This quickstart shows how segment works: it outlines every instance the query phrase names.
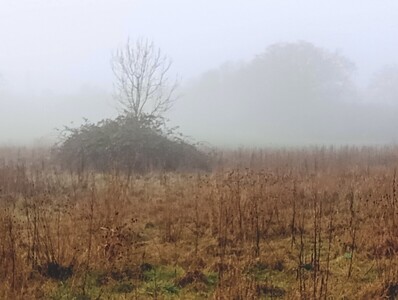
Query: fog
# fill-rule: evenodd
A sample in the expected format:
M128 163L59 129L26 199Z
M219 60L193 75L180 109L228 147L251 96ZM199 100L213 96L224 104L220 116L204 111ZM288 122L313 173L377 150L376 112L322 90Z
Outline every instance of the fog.
M337 144L388 144L397 142L398 84L398 41L395 36L398 23L398 1L317 1L313 0L293 1L175 1L171 1L40 0L24 1L0 0L0 144L13 144L52 143L57 139L57 128L72 124L79 125L85 117L92 121L116 117L117 103L114 98L114 81L110 61L113 53L129 39L148 38L173 60L170 76L179 78L178 100L167 115L171 125L178 125L181 132L195 140L217 146L251 146Z

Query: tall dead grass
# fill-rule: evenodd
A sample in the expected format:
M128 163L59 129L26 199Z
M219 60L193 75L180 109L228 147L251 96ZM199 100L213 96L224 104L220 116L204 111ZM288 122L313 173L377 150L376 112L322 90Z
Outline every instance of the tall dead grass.
M179 298L254 299L262 297L294 299L322 299L335 298L356 299L395 298L398 294L397 179L398 151L395 147L373 148L322 148L224 152L219 154L214 172L200 174L178 173L158 173L125 177L117 173L103 174L86 172L83 176L64 172L46 158L27 154L23 157L9 151L0 151L0 230L0 298L9 299L61 298L98 299L110 297L123 299L162 298Z

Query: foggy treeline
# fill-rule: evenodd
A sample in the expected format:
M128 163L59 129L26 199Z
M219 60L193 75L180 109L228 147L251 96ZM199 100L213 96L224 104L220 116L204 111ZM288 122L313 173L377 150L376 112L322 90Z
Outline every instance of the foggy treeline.
M398 69L397 65L383 66L370 78L368 84L358 84L356 80L357 66L345 56L315 46L307 41L306 42L280 43L271 46L248 62L229 62L216 69L209 71L186 87L185 96L189 99L180 104L192 107L183 111L187 114L186 120L190 120L197 135L201 135L204 125L211 134L212 140L222 140L228 145L238 142L254 145L277 145L332 144L370 144L395 143L398 137L396 133L398 105L397 99ZM206 115L206 126L198 121Z
M355 65L349 58L337 52L322 48L305 41L273 44L248 61L238 61L225 63L215 69L206 72L194 79L185 80L178 91L179 99L169 116L172 123L180 126L182 132L200 141L204 141L216 146L241 145L269 146L319 144L372 144L395 143L398 137L396 133L398 106L397 98L398 76L398 65L380 66L379 70L370 77L367 84L359 84L357 78L360 67ZM55 129L72 122L79 123L85 118L95 121L115 115L115 106L111 90L87 87L70 94L47 92L27 94L8 91L3 79L0 98L7 103L0 112L2 128L8 128L0 131L0 142L5 143L20 143L43 142L50 143L57 138Z

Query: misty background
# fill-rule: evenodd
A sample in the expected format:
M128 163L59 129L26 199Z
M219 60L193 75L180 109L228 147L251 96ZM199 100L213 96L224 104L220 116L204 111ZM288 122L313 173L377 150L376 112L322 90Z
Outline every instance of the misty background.
M256 146L322 144L380 144L397 142L398 84L398 41L395 36L398 20L398 3L394 1L255 1L168 1L42 0L22 1L0 0L0 144L13 144L51 143L58 137L55 129L72 123L78 125L86 118L93 121L117 116L116 102L113 98L113 76L110 63L112 52L125 44L128 37L132 39L143 37L153 40L158 47L173 60L171 76L180 78L179 99L168 116L172 125L179 125L181 133L217 146Z

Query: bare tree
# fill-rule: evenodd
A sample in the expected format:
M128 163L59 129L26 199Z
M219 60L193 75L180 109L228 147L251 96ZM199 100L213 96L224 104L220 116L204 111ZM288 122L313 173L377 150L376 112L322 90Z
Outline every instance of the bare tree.
M144 39L139 39L132 43L129 39L125 46L117 50L112 59L112 69L116 80L115 85L116 95L119 103L124 113L134 117L141 121L149 117L158 121L164 117L164 115L171 107L176 98L174 96L177 85L177 81L172 82L168 76L169 71L172 63L171 59L161 53L160 49L155 47L154 43Z

